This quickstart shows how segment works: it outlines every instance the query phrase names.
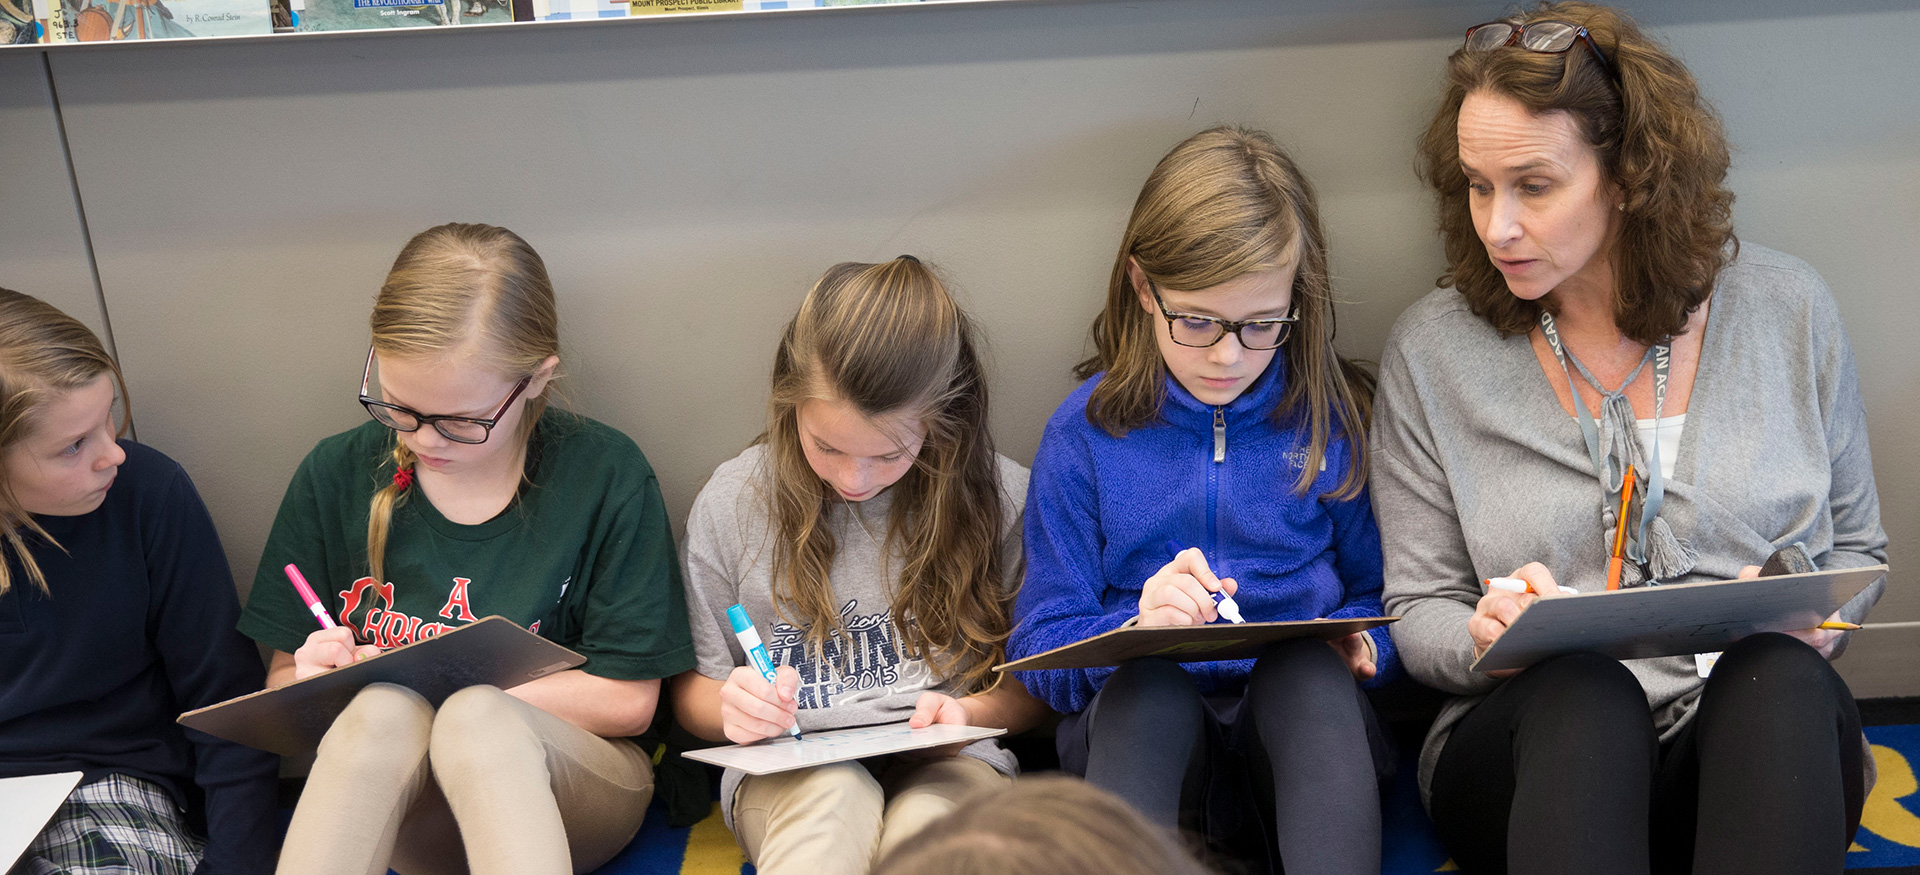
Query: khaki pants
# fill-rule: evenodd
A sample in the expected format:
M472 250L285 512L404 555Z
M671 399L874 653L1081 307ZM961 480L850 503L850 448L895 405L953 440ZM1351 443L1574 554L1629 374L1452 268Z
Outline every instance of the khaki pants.
M601 738L490 686L468 687L449 697L437 711L413 690L376 683L363 689L329 729L290 825L278 868L279 875L384 875L389 866L406 875L453 873L555 875L592 870L620 851L637 832L653 790L653 774L648 756L630 740Z
M762 776L745 776L735 793L732 824L743 849L761 875L864 875L878 858L955 807L957 801L975 791L1009 781L986 762L967 755L919 760L892 756L874 772L854 761Z

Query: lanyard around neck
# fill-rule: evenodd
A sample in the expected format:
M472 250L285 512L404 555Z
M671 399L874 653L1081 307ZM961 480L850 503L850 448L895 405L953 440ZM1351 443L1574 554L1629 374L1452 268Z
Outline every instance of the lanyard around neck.
M1671 345L1665 343L1652 345L1616 391L1607 391L1580 361L1564 348L1552 316L1543 309L1538 316L1544 337L1566 374L1579 425L1596 475L1607 495L1615 495L1625 487L1623 466L1631 452L1628 442L1632 441L1635 423L1631 406L1624 393L1651 360L1654 367L1655 399L1653 446L1650 451L1651 464L1646 466L1648 485L1642 504L1642 509L1627 555L1637 563L1646 563L1646 535L1648 527L1658 515L1664 500L1664 478L1660 463L1659 422L1664 407L1671 361ZM1600 428L1573 384L1568 362L1602 398L1602 417L1613 420L1612 446L1602 448Z

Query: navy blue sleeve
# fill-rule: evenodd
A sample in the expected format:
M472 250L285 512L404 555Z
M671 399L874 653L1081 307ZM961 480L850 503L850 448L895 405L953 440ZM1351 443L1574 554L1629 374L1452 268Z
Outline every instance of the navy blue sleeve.
M237 631L238 605L232 574L210 516L185 472L177 469L158 506L142 509L141 526L152 596L147 623L167 681L181 710L191 710L257 691L264 685L264 668L254 645ZM277 756L190 730L185 731L194 753L194 781L204 793L209 842L205 859L197 871L203 875L268 872L273 868L279 840L277 805Z

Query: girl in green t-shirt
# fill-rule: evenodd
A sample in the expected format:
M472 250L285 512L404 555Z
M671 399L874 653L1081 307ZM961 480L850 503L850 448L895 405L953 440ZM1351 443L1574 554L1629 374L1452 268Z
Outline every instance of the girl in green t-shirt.
M267 683L279 685L497 613L588 657L586 664L502 691L489 685L464 688L436 708L410 689L377 683L362 690L328 730L290 826L279 873L384 872L566 873L594 869L626 845L640 825L655 783L648 753L632 739L651 725L662 679L693 664L665 510L651 469L630 439L597 422L544 409L560 362L554 294L542 261L523 239L500 227L451 224L424 231L405 246L375 301L367 372L359 398L375 420L321 442L296 471L277 518L240 628L274 650ZM278 570L291 562L306 572L340 627L320 631Z
M904 721L920 727L936 722L1023 730L1045 711L1016 680L990 671L1002 658L1020 565L1019 539L1026 470L994 452L987 426L987 392L970 322L929 268L905 255L888 263L835 265L808 293L776 352L768 429L754 445L719 468L697 499L688 526L685 562L698 667L674 679L675 713L687 729L709 740L745 743L789 732ZM865 873L876 857L950 809L969 790L1004 783L1017 767L1010 753L989 739L969 745L759 776L724 775L721 798L729 824L760 873ZM778 670L772 683L747 664L725 613L736 602L754 619Z

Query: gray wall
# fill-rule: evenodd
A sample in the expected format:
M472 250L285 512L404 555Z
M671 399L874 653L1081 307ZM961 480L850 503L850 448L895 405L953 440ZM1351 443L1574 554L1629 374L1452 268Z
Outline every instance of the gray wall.
M0 193L0 283L43 294L99 326L103 305L132 385L141 437L184 462L213 508L244 590L287 476L317 438L361 422L351 370L362 363L368 303L399 245L414 231L452 219L506 224L543 252L560 287L573 406L633 434L658 467L672 511L682 515L708 472L757 433L773 338L808 283L830 262L914 253L941 264L986 329L993 348L996 435L1007 454L1029 461L1045 417L1064 395L1131 199L1152 162L1183 135L1220 121L1271 128L1319 183L1330 231L1347 352L1374 358L1393 319L1439 272L1428 199L1411 173L1411 143L1434 99L1440 64L1466 26L1497 14L1493 3L1198 0L1026 2L524 28L0 52L0 154L24 163ZM1920 412L1920 365L1911 354L1920 306L1907 275L1920 260L1919 12L1910 4L1843 1L1812 17L1781 0L1632 5L1689 64L1724 113L1736 146L1737 225L1743 237L1808 258L1833 285L1858 354L1895 561L1920 548ZM1863 633L1841 665L1860 694L1920 693L1920 633ZM100 276L96 300L48 85L57 93ZM1875 619L1920 619L1920 597L1897 574Z

